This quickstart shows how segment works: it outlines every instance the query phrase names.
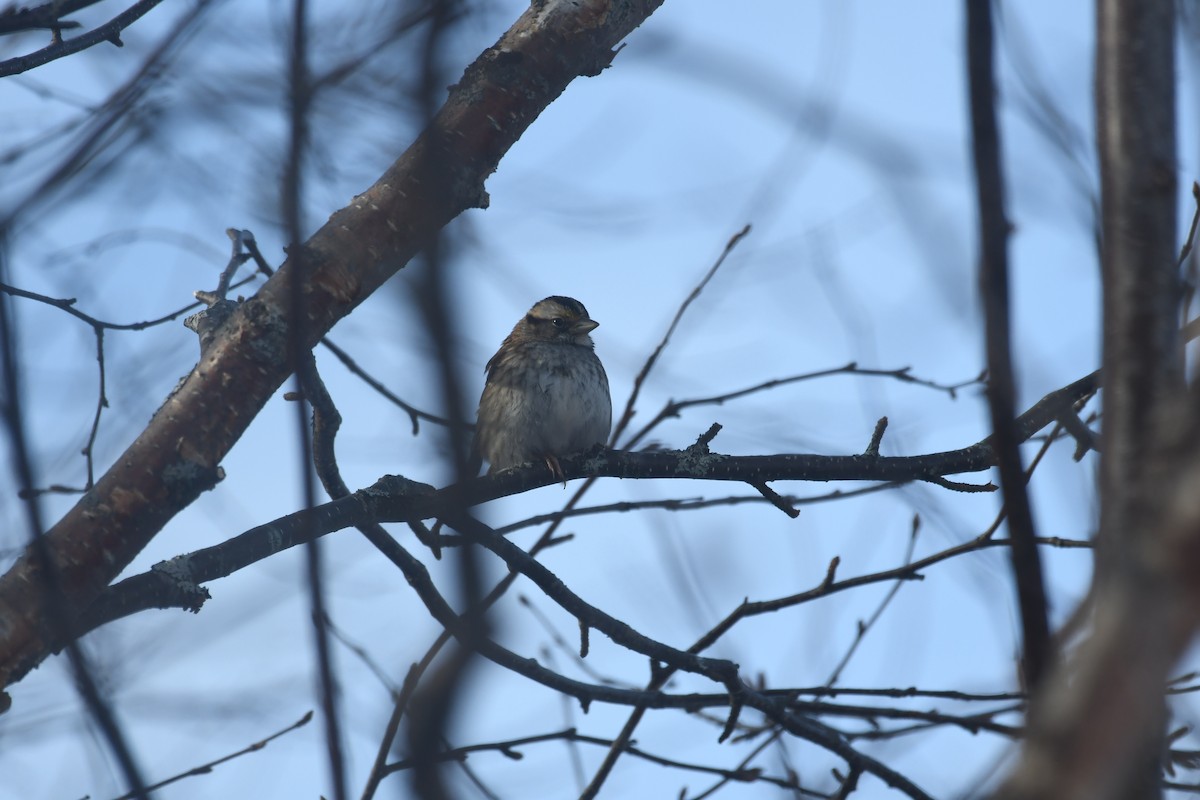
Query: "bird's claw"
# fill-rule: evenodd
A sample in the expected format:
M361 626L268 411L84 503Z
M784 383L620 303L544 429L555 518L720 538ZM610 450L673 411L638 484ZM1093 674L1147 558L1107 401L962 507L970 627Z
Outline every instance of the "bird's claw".
M556 456L552 454L545 454L543 458L546 465L556 480L560 480L565 489L567 482L565 476Z

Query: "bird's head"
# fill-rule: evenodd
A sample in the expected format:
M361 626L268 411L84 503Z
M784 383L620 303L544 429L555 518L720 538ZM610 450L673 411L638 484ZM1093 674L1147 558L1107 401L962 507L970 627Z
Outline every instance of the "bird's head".
M532 340L551 341L588 347L594 347L589 333L600 324L590 318L583 304L572 298L560 296L551 296L536 303L518 325L523 339Z

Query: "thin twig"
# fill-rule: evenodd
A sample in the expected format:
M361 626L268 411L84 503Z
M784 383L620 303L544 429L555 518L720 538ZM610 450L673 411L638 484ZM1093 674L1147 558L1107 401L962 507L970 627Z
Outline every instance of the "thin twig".
M867 633L874 625L897 594L900 588L906 581L901 577L893 583L878 606L865 622L861 620L858 623L854 640L832 672L826 683L831 687L835 685ZM920 516L913 516L910 536L903 559L903 565L911 565L920 528Z
M119 34L160 3L163 0L139 0L130 7L106 23L80 36L67 40L56 37L51 45L29 54L0 62L0 78L21 73L83 50L104 42L108 42L119 47L123 45ZM74 27L74 23L58 21L57 28Z
M754 771L761 772L761 770L751 770L750 763L762 753L769 746L780 739L783 730L777 728L750 751L740 762L732 775L723 775L712 786L696 795L692 796L689 800L706 800L730 782L739 779L735 777L745 771ZM795 776L790 776L792 784L790 788L799 795L824 798L823 795L801 788Z
M732 400L795 383L838 375L851 375L888 378L944 392L956 399L958 390L980 383L983 379L983 375L954 384L944 384L911 375L911 367L905 367L891 370L862 368L854 361L843 366L772 379L741 389L712 396L675 401L671 400L644 426L622 446L626 449L634 447L662 422L669 418L679 417L681 411L695 406L721 405Z
M624 513L648 509L658 509L675 512L697 510L719 506L731 506L766 502L766 498L759 495L736 495L710 499L698 498L678 498L658 500L628 501L549 512L495 528L496 532L505 535L521 529L549 522L587 515L610 513ZM793 506L828 502L896 488L904 484L890 482L849 490L838 489L818 495L804 496L782 495L783 501Z
M167 323L203 307L205 303L199 300L179 308L160 317L131 323L115 323L99 319L75 308L76 298L54 298L6 284L0 282L0 293L31 300L57 308L97 329L120 331L139 331ZM254 279L246 278L233 284L230 288L238 288Z
M147 791L155 791L188 777L204 775L211 773L215 767L245 755L262 750L271 742L283 736L308 724L314 715L311 709L294 723L240 750L225 756L190 769L153 785L147 787ZM128 793L113 799L116 800L130 800L136 796L132 793Z
M634 410L638 396L644 383L670 339L687 309L703 290L732 251L743 238L749 234L751 226L747 225L729 239L720 255L701 280L681 304L662 339L647 359L634 381L632 390L624 410L615 427L609 440L609 447L614 446L634 415Z
M327 336L321 339L321 344L335 356L353 374L385 398L409 415L412 425L412 432L415 437L419 432L419 420L424 420L449 427L451 423L447 418L424 411L406 402L396 395L364 369L343 349ZM249 236L245 241L245 245L258 270L268 277L274 275L274 270L265 259L249 231L242 231Z
M104 332L108 330L119 331L139 331L174 320L204 304L198 301L159 318L131 323L114 323L98 319L76 308L74 298L56 298L0 283L0 293L33 301L59 309L78 319L91 327L95 338L98 375L98 391L95 409L87 440L81 452L85 459L86 481L84 487L72 487L58 484L19 490L19 495L23 500L49 493L82 494L94 486L94 447L98 436L104 409L109 407L106 389L106 363L104 345ZM233 286L239 286L248 281L243 280Z
M546 742L565 741L609 747L613 744L611 740L580 734L573 727L565 730L502 741L460 747L437 754L437 760L443 762L464 761L471 753L498 752L509 758L521 758L517 748ZM763 774L761 770L738 767L733 770L685 762L654 755L628 744L623 751L628 754L659 765L690 771L722 776L736 781L750 783L759 781L794 790L800 788L785 778L776 778ZM411 759L388 764L385 770L389 773L414 768Z
M1200 183L1193 181L1191 193L1196 205L1187 235L1179 255L1177 267L1182 269L1193 248L1198 225L1200 222Z
M389 693L393 697L398 696L400 689L396 686L387 672L370 654L366 648L351 639L347 633L334 624L332 620L327 616L323 622L330 635L337 640L352 653L370 670Z

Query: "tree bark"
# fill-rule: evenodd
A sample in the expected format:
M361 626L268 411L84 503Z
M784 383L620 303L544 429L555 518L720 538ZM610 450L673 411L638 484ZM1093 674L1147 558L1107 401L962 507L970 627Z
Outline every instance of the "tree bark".
M55 576L50 591L61 592L67 608L84 609L175 515L221 479L220 462L293 369L286 355L289 328L298 325L309 348L408 261L436 232L465 209L488 205L484 183L507 151L537 117L578 76L596 76L613 60L613 47L661 5L662 0L551 0L533 4L504 36L470 65L426 130L372 187L336 214L304 244L304 275L297 276L296 259L290 258L256 295L239 305L184 382L169 396L146 429L76 506L44 535L55 568L46 571L29 549L0 580L0 686L7 686L36 666L52 651L54 630L66 630L71 621L48 618L46 575ZM302 280L304 303L297 320L291 317L289 300L293 281Z

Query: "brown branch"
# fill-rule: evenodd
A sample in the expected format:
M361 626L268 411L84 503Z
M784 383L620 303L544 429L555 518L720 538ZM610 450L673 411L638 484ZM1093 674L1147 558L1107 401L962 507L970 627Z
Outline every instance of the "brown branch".
M405 264L446 223L467 208L486 206L485 179L528 126L578 75L596 75L611 62L613 47L661 3L593 1L530 7L496 45L483 53L466 71L428 127L377 183L328 220L302 247L308 272L301 320L308 348ZM68 606L85 608L172 517L220 479L220 462L287 376L286 341L293 323L288 302L296 268L290 259L252 298L239 305L210 351L163 405L150 424L88 494L47 533L46 543L61 571ZM45 636L45 606L28 587L39 582L31 557L24 555L0 581L0 616L7 621L0 635L0 686L12 683L44 659L52 646Z
M1113 798L1159 796L1167 714L1162 692L1170 671L1196 631L1200 585L1200 510L1195 501L1200 471L1200 422L1197 418L1197 393L1182 390L1182 350L1176 322L1181 291L1177 267L1175 66L1176 4L1168 0L1097 0L1096 121L1102 192L1103 252L1104 418L1100 467L1100 523L1089 635L1053 673L1032 704L1024 753L997 795L1006 798Z

